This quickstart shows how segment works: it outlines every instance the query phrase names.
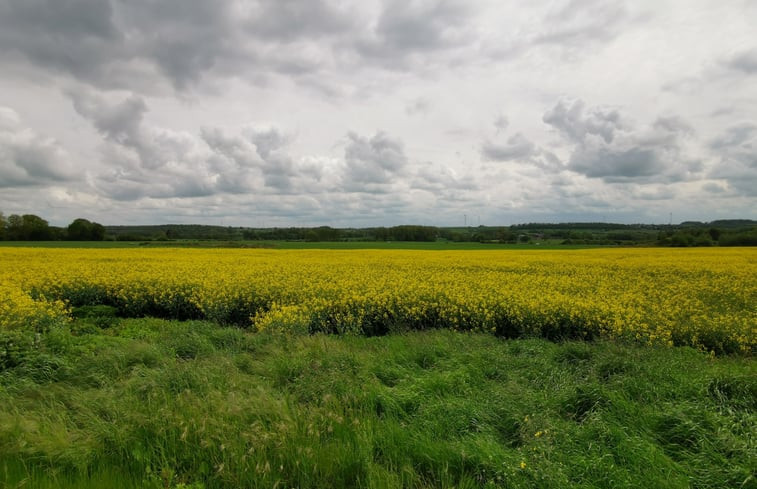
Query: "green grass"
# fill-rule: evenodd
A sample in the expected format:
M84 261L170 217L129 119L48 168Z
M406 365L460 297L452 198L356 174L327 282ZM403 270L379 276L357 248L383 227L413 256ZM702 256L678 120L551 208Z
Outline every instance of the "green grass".
M236 241L214 240L176 240L172 241L98 241L94 242L74 241L0 241L0 247L78 248L121 248L160 247L201 248L262 248L285 249L406 249L429 250L477 250L510 249L534 250L539 249L578 249L597 248L601 246L579 245L561 245L556 240L527 244L509 244L466 242L459 243L446 241L428 242L412 242L394 241L390 242L372 241L314 242L298 241Z
M289 337L254 334L209 323L117 318L92 310L65 329L51 331L40 338L5 332L0 341L0 488L221 488L254 487L473 488L485 487L602 488L757 488L757 378L752 357L714 357L686 348L654 348L607 342L558 344L536 339L502 340L489 335L434 331L372 338L323 336Z
M23 247L46 248L129 248L138 247L140 242L105 241L0 241L0 247Z

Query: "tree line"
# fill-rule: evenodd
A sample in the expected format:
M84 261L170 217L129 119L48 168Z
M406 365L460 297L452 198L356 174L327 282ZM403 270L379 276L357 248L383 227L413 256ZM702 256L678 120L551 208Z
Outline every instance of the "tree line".
M73 241L103 241L106 237L106 231L104 225L81 218L76 219L66 227L58 227L49 225L48 221L36 215L30 214L19 215L14 213L6 217L0 211L0 240L9 241L58 241L62 240Z
M436 241L498 243L536 243L544 241L554 244L579 245L631 245L683 247L694 246L757 246L757 220L724 220L709 222L687 222L675 225L596 223L532 223L509 226L441 227L414 225L402 225L390 227L353 228L311 227L265 228L230 227L206 225L184 225L106 226L79 217L66 227L51 226L41 217L31 214L4 216L0 211L0 240L25 241L49 241L54 240L87 241L115 240L122 241L220 240L225 241L257 240L262 241L302 241L317 242L340 241Z

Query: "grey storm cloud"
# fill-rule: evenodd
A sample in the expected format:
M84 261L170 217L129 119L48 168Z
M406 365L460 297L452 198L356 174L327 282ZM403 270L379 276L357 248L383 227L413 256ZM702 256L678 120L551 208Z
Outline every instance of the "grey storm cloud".
M16 112L9 108L0 106L0 188L35 186L63 183L73 180L77 176L73 170L67 154L56 140L43 136L24 126Z
M534 155L537 151L535 144L519 133L517 133L509 138L506 143L503 144L487 141L483 144L481 149L482 157L487 160L498 161L507 161L527 159Z
M329 37L335 34L350 31L354 26L355 13L342 3L333 2L322 0L268 0L253 3L250 8L251 14L245 26L252 36L279 41L293 41L305 38L316 38Z
M111 2L99 0L6 0L0 3L0 54L22 57L37 65L73 74L81 78L90 79L102 77L104 67L113 60L121 61L129 55L123 48L124 37L113 21L113 8Z
M710 143L710 147L715 151L724 150L728 151L737 148L742 148L748 150L754 150L753 141L757 132L757 124L749 121L745 121L731 126L725 129L723 133L716 138Z
M304 0L260 0L241 4L232 0L220 0L211 2L176 0L4 0L0 5L0 55L13 60L23 60L46 71L53 68L78 80L102 88L130 88L159 85L164 79L181 91L202 79L206 73L231 74L280 72L288 75L318 71L319 65L307 62L301 55L302 49L281 49L282 44L306 41L312 46L323 46L323 36L332 37L354 25L354 15L332 2Z
M585 103L580 100L560 100L555 107L546 112L542 118L543 122L555 128L569 139L575 142L583 142L587 135L598 135L607 143L611 143L617 131L623 130L624 126L620 114L617 109L609 108L592 108L585 111Z
M344 184L346 189L354 191L373 191L377 189L376 185L386 185L394 183L403 173L408 163L402 143L398 140L393 139L383 132L379 132L370 138L363 137L351 132L347 135L348 141L344 155L346 167L344 178Z
M389 223L410 218L436 222L440 215L489 213L493 220L518 220L537 215L587 215L615 206L655 214L643 201L669 199L673 212L690 204L698 192L717 192L722 208L713 212L705 204L687 213L753 212L757 139L752 82L757 69L757 52L746 16L736 13L747 4L694 0L671 22L670 14L681 1L579 0L537 0L531 3L471 0L0 0L0 104L13 109L0 109L0 207L43 212L26 192L39 189L61 216L102 205L101 215L136 216L214 220L224 215L253 224L255 212L280 219L266 224L310 224L310 218L326 224ZM714 24L730 33L722 37Z
M600 147L580 151L571 156L570 166L572 170L593 178L603 178L609 180L619 180L658 176L665 170L664 164L653 149L635 147L628 149L617 149Z
M434 52L453 49L469 45L474 40L470 34L470 21L474 12L469 3L458 0L392 0L383 4L377 21L368 36L357 42L357 51L365 57L376 59L383 65L394 68L403 68L410 62L428 64L434 60L431 56ZM422 57L417 56L422 53Z
M334 89L324 80L313 76L327 68L352 69L365 63L392 68L407 66L408 61L423 62L433 52L454 50L471 44L467 26L473 10L460 0L411 1L382 3L377 17L369 18L355 6L334 0L259 0L244 2L221 0L212 2L177 0L3 0L0 4L0 58L12 63L24 61L46 72L53 69L97 88L158 91L166 82L176 89L184 91L207 77L242 75L250 82L262 82L272 75L281 74L328 91Z
M499 46L502 40L489 38L477 28L478 9L464 0L392 0L378 3L375 9L339 0L218 0L213 2L180 0L1 0L0 5L0 59L11 63L26 62L49 75L51 69L97 88L161 92L167 85L184 92L202 81L238 76L252 83L264 84L279 74L326 93L340 93L339 83L318 75L371 68L395 70L420 70L472 63L490 45ZM516 53L542 45L579 47L597 41L604 42L620 34L629 17L620 1L572 0L542 17L543 30L527 31L513 48Z
M732 70L746 74L751 75L757 74L757 47L744 51L743 51L728 59L723 63L726 67Z
M554 153L539 146L519 132L511 136L504 143L487 139L481 144L480 153L482 160L486 161L522 163L549 173L559 172L564 169L562 163ZM493 121L496 132L495 136L498 136L508 128L509 122L506 116L500 115Z
M115 104L109 104L106 100L91 93L80 91L71 91L70 95L75 109L80 115L91 121L96 129L109 140L125 145L139 145L142 138L141 131L141 126L144 115L147 111L147 105L141 97L132 95L122 102Z
M714 179L725 180L729 187L740 194L753 197L757 195L757 124L750 121L735 124L725 129L722 134L710 142L710 148L718 158L718 162L711 171L709 176Z
M693 134L691 126L679 117L660 117L648 127L638 128L629 123L619 109L599 107L587 108L581 100L568 101L560 100L555 107L545 113L541 120L555 129L573 146L567 167L571 171L593 178L598 178L610 183L631 181L644 182L664 181L669 182L686 180L703 168L701 162L686 156L682 142Z

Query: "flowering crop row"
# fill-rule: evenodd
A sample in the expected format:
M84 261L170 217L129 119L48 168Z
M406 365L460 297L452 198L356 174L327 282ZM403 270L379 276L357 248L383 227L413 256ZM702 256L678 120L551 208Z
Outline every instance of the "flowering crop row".
M715 351L753 353L757 344L757 251L750 249L629 249L561 251L336 251L124 249L96 250L0 248L0 328L42 327L65 316L67 307L92 304L113 305L125 316L148 315L183 319L204 318L267 330L376 334L412 329L447 328L489 332L506 337L537 336L552 338L623 337L653 344L691 345Z

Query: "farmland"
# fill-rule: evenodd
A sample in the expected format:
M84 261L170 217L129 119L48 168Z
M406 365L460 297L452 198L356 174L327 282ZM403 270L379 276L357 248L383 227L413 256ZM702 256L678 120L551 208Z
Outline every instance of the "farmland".
M106 305L115 307L121 317L155 316L170 319L203 319L260 330L341 333L372 335L411 330L440 329L486 332L505 337L542 337L553 339L629 338L650 344L687 345L718 353L752 353L757 343L757 318L756 253L749 249L719 250L679 250L635 249L516 252L498 251L457 252L326 250L106 250L0 248L4 266L0 281L7 297L0 318L3 328L39 327L67 316L67 307Z
M0 483L14 487L512 487L752 487L754 480L757 385L753 360L757 339L757 253L752 249L435 250L100 249L0 248Z

